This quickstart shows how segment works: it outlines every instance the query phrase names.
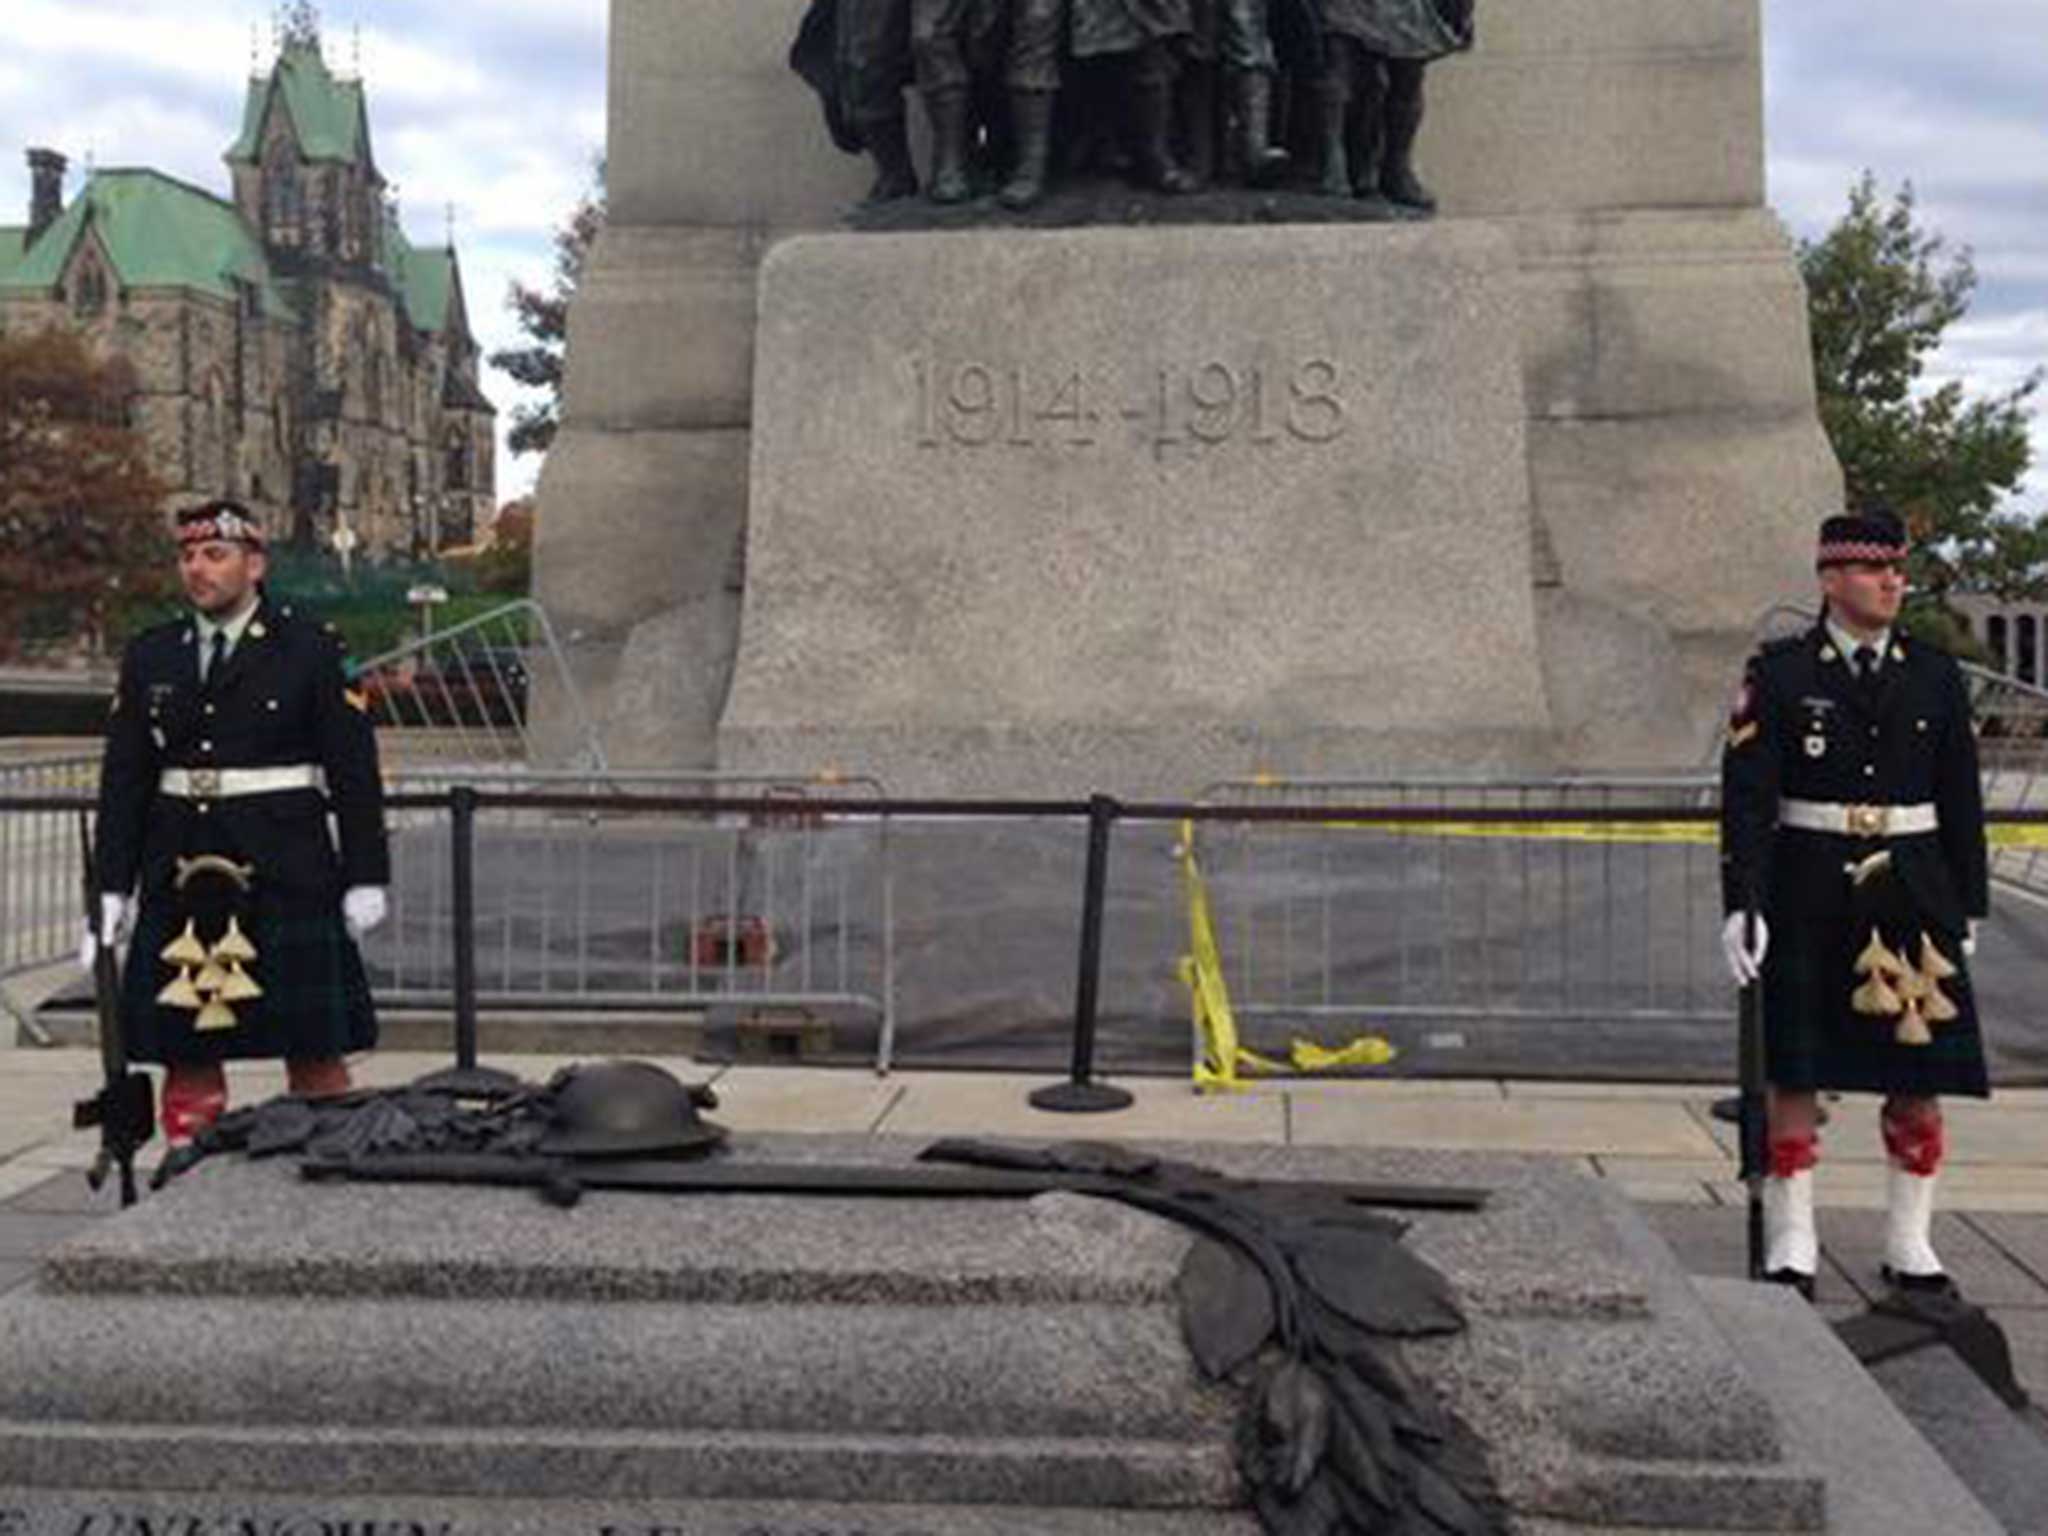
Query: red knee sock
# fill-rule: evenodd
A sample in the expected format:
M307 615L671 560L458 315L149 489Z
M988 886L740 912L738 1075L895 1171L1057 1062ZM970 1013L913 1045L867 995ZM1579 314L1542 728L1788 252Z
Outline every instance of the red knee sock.
M228 1094L224 1070L218 1063L170 1064L166 1070L160 1113L162 1128L167 1142L173 1145L188 1142L213 1124L225 1110Z
M1938 1106L1924 1102L1901 1107L1888 1099L1881 1113L1881 1126L1884 1143L1891 1159L1902 1171L1921 1177L1931 1176L1938 1171L1945 1153L1945 1129L1943 1117Z
M1818 1135L1810 1130L1772 1135L1769 1142L1770 1176L1778 1178L1788 1178L1799 1172L1809 1170L1818 1165Z

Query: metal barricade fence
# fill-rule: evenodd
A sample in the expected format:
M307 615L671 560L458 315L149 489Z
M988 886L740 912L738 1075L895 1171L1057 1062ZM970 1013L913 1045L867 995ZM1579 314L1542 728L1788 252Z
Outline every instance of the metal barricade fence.
M470 921L479 1005L657 1011L731 1005L762 1010L803 1009L877 1027L877 1065L886 1070L894 1032L893 878L887 817L813 814L807 801L880 801L881 785L860 778L668 773L481 772L465 769L445 773L411 770L389 777L392 874L390 921L362 944L376 995L388 1005L445 1008L455 992L452 822L444 798L459 783L484 797L473 827L474 909ZM710 796L772 798L775 814L705 815L636 808L634 798ZM588 807L524 807L526 796L592 797Z
M1978 744L1987 811L1992 813L2048 810L2048 691L1986 669L1966 666L1979 733ZM2040 897L2048 898L2048 849L2037 841L2030 846L1999 846L1994 842L1991 857L1992 877Z
M484 773L516 771L516 765L545 757L583 770L602 771L606 764L602 745L544 608L533 599L519 599L358 663L352 670L354 684L381 733L398 733L408 760L439 759L452 774L456 764L475 766ZM546 754L537 750L534 724L544 714L550 725Z
M1198 846L1232 1007L1241 1016L1558 1023L1726 1021L1729 999L1715 939L1720 919L1716 784L1701 776L1589 780L1257 780L1213 786L1201 802L1216 809L1337 805L1416 815L1369 821L1207 821L1197 825ZM1485 820L1503 811L1525 820ZM1460 809L1483 815L1461 822Z
M83 754L0 764L0 799L17 801L17 807L0 814L0 977L59 962L76 952L83 923L84 901L77 796L91 796L97 789L98 757ZM44 797L54 802L46 808L33 804Z

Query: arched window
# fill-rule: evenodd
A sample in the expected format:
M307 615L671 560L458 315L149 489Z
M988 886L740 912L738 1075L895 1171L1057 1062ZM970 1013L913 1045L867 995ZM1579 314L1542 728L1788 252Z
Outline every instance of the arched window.
M303 199L296 157L289 143L281 138L272 142L264 164L263 200L265 228L269 239L276 244L299 244Z
M1986 622L1986 648L1990 654L1992 665L2001 672L2009 670L2009 662L2007 644L2007 621L2003 615L1990 615Z
M103 313L107 307L108 292L105 272L97 259L89 257L80 263L73 280L71 297L74 315L81 318L95 317Z
M446 470L444 482L446 489L453 491L466 491L470 484L470 459L466 437L460 427L450 429L446 439Z
M2015 673L2021 682L2033 684L2038 679L2038 626L2034 614L2018 616L2015 627L2016 645L2016 660Z

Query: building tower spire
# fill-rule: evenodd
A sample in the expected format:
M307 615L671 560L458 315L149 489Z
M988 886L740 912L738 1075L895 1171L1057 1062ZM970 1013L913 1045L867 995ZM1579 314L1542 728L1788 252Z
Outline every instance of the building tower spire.
M312 0L290 0L283 8L281 25L283 49L304 48L317 52L320 48L320 19L318 9Z

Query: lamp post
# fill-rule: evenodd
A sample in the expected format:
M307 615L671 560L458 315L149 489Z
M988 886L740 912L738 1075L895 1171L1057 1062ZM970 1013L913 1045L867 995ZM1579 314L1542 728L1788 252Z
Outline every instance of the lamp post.
M433 634L432 615L434 607L448 600L449 594L445 588L437 584L421 583L408 588L407 601L420 609L422 643L430 642Z
M338 517L329 542L339 557L343 570L345 582L352 584L352 554L360 542L359 536L345 520Z

